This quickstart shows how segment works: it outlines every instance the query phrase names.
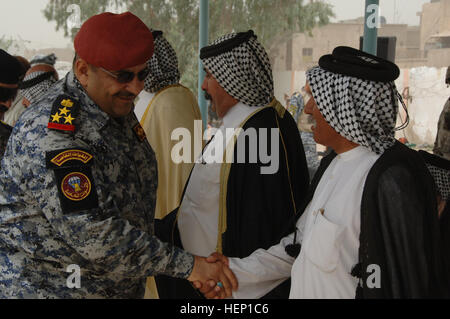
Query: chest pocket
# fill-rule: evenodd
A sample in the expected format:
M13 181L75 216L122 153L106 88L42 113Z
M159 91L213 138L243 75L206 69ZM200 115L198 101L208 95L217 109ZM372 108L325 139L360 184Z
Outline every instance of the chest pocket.
M304 247L306 257L316 266L324 272L331 272L335 270L339 261L340 250L342 234L345 227L331 222L319 212L316 216L314 221L308 241Z

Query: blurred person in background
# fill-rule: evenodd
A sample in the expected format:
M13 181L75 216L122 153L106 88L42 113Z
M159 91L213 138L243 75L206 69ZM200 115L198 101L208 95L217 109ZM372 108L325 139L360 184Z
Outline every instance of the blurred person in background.
M23 74L23 68L19 60L9 54L5 51L0 49L0 121L0 157L2 157L5 151L8 140L12 130L12 127L3 121L4 115L11 106L17 94L18 85Z
M22 97L20 93L21 92L18 92L16 97L12 103L11 107L8 110L4 115L4 122L11 126L14 126L16 122L25 109L25 108L22 103L23 98ZM27 59L21 56L15 56L16 59L21 63L22 67L21 76L21 81L29 69L30 68L30 64Z
M198 153L201 151L202 139L202 131L201 124L195 134L195 121L201 121L201 115L196 99L190 90L179 83L180 77L176 52L164 36L162 31L152 30L154 42L154 53L152 57L147 63L150 72L144 83L144 89L140 94L134 111L139 119L142 112L143 114L140 122L144 130L148 140L156 155L158 174L158 184L156 200L155 217L160 219L178 207L185 184L188 178L195 160L199 154L195 152L194 145L199 145ZM191 153L188 161L175 162L172 156L172 150L179 140L172 140L172 133L178 129L190 132ZM158 297L153 278L149 278L147 282L146 297L153 298ZM193 139L197 137L197 142Z
M437 155L445 158L450 161L450 96L446 102L440 116L438 123L438 129L433 151L433 153ZM445 82L448 87L450 84L450 66L449 66L446 73Z
M305 91L303 87L300 92L295 92L290 98L288 102L288 111L290 112L297 124L304 148L307 162L310 179L311 180L318 168L320 163L317 151L317 145L314 140L312 131L311 127L314 125L314 121L313 117L305 113L304 109L305 105L304 101L309 99L310 96Z
M58 81L58 74L55 68L48 64L38 64L30 68L26 74L22 82L20 83L19 88L20 88L19 93L22 97L22 104L25 109L32 104L37 103L41 97L49 90L52 85Z

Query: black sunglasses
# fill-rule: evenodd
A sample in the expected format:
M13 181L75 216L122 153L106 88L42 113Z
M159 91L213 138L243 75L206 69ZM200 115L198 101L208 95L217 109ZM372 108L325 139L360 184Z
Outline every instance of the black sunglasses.
M130 71L118 71L114 73L107 70L101 67L100 68L101 70L115 78L120 83L125 84L123 83L128 83L132 81L137 74L138 81L144 81L150 72L150 68L146 68L142 70L136 74L132 72Z

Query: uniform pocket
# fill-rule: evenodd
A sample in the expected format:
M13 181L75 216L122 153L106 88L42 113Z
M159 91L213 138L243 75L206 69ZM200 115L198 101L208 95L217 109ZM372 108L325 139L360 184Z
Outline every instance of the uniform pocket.
M332 272L337 266L339 258L340 244L340 240L344 227L331 222L319 212L313 225L309 239L304 248L306 257L317 267L326 272Z

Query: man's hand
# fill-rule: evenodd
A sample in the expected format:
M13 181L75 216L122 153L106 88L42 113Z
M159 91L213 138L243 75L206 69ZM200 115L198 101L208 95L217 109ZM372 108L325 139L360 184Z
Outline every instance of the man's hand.
M222 298L231 297L232 293L232 290L236 290L238 286L236 277L228 267L228 263L224 263L219 260L208 262L206 258L197 256L195 256L194 268L191 274L188 278L189 281L194 282L195 287L211 293L207 295L212 296L211 290L215 292L213 298ZM218 282L222 283L223 287L217 286ZM210 258L210 260L215 260L215 258ZM205 297L209 297L205 295Z
M216 285L217 284L213 280L209 280L205 283L202 283L196 280L193 284L206 298L210 299L214 299L223 298L221 293L223 289ZM227 257L217 252L212 254L205 260L209 263L217 263L217 262L221 263L230 271L234 279L235 277L234 275L228 267L229 266L229 262ZM237 290L237 280L236 282L236 288L233 288L233 290Z

